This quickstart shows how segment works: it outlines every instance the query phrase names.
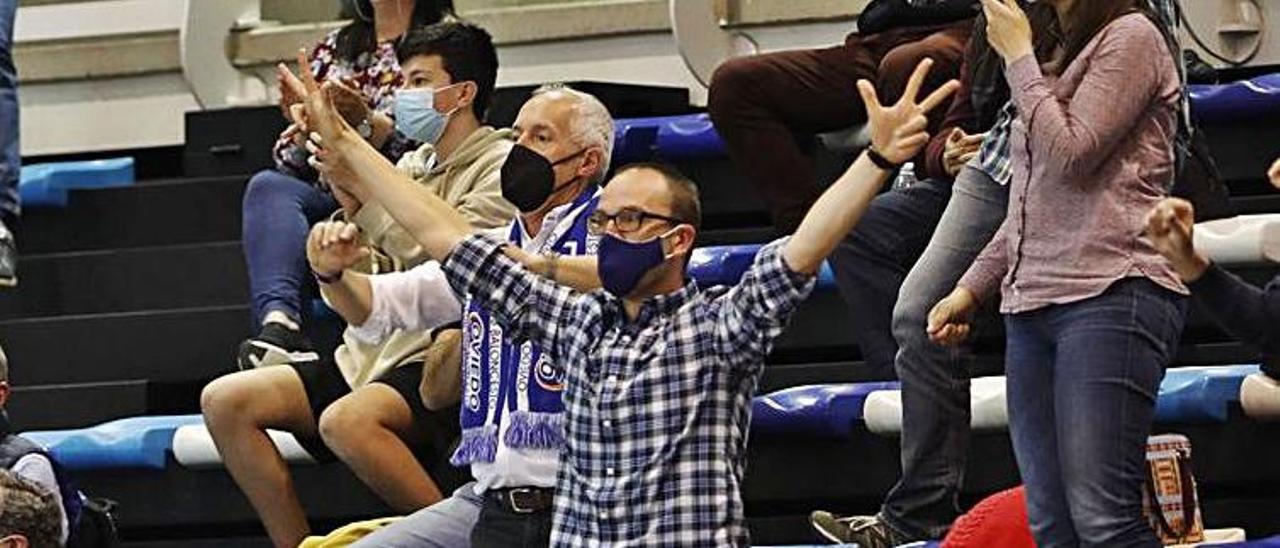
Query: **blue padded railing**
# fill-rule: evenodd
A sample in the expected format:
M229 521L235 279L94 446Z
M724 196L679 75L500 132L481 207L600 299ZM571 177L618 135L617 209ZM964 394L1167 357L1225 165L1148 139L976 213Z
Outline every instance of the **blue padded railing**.
M898 382L864 382L866 383L811 385L789 388L756 398L753 403L752 435L779 436L799 436L829 438L844 438L850 436L856 424L862 420L865 400L870 393L881 390L897 390L900 386Z
M1161 384L1156 410L1156 421L1160 423L1225 423L1228 419L1228 411L1231 404L1240 400L1240 390L1245 378L1260 371L1259 365L1235 365L1231 366L1187 367L1168 369Z
M703 287L736 284L753 261L762 244L742 244L738 245L699 248L694 250L689 263L688 274ZM825 289L836 288L834 273L829 264L824 262L818 276L817 287Z
M1267 74L1250 79L1221 85L1191 85L1189 92L1193 116L1199 121L1225 122L1257 117L1269 114L1280 113L1280 74Z
M45 447L61 465L71 470L132 469L145 469L164 470L166 463L166 458L171 448L174 433L179 427L191 424L203 424L201 415L180 415L176 416L150 416L126 418L82 429L25 432L23 436Z
M40 207L67 207L70 189L106 188L132 185L135 179L134 162L133 158L116 158L103 160L63 162L30 165L22 167L19 188L23 206Z

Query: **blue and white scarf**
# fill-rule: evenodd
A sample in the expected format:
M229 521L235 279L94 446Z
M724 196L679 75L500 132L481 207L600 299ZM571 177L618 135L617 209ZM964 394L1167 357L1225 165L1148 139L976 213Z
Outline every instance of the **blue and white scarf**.
M542 352L541 348L529 342L512 342L505 337L505 329L468 294L464 308L462 361L463 375L461 414L462 439L451 459L453 465L462 466L477 462L494 462L498 446L500 430L504 420L509 424L501 442L509 448L560 450L564 444L562 395L565 378L563 369ZM587 219L599 202L599 188L593 184L581 193L554 226L543 226L542 231L552 231L541 245L531 251L537 253L553 252L570 256L595 254L599 239L588 235ZM523 249L524 231L517 218L511 225L507 241Z

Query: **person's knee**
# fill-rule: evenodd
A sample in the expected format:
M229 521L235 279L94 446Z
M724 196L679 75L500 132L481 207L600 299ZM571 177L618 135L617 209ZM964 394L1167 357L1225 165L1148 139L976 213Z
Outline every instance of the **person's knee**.
M377 417L377 410L359 399L348 396L338 400L324 409L319 418L318 427L322 439L331 449L340 454L344 453L365 437L360 434L368 432L374 428L383 428Z
M760 66L753 57L740 57L727 60L717 67L712 76L708 94L708 110L713 118L732 113L737 102L741 100L751 88L751 83L755 78Z
M238 373L223 376L209 383L202 391L200 401L202 413L210 430L214 431L238 421L252 424L253 406L255 396L252 384L246 381L243 375Z
M926 91L936 87L946 81L956 77L959 71L959 52L947 41L931 37L920 41L902 45L891 50L882 59L877 72L878 88L885 96L880 99L886 103L897 100L914 70L924 59L931 59L935 62L929 73L924 87Z
M246 187L243 199L243 208L246 212L256 207L272 203L283 198L288 199L295 194L288 176L275 170L268 169L260 171L251 177Z

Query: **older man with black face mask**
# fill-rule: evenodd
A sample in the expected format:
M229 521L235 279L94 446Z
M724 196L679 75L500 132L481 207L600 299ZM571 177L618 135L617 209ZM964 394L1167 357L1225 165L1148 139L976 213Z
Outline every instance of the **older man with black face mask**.
M915 155L927 142L925 113L944 101L955 89L954 81L916 102L931 63L925 60L910 78L902 102L882 108L869 81L858 82L871 122L872 146L816 203L793 237L766 245L735 287L703 290L686 281L685 265L695 243L700 206L695 185L673 169L650 164L621 171L606 187L588 226L601 237L597 270L605 291L582 292L548 281L510 259L510 244L476 232L439 199L421 194L371 148L360 142L311 80L307 108L325 145L317 160L329 180L364 199L379 202L438 260L455 291L483 304L506 329L504 338L535 342L565 371L565 450L557 483L551 540L555 546L749 545L741 497L751 399L772 343L811 288L819 266L862 214L895 167ZM354 235L348 226L326 233L317 246L344 248Z
M563 438L563 371L538 344L506 340L510 325L490 313L484 301L465 296L463 310L461 441L450 462L457 466L469 466L476 481L459 488L453 496L363 540L360 546L529 546L546 545L550 537L551 507ZM599 201L599 184L607 170L613 142L613 121L608 111L595 97L567 87L551 85L537 90L519 113L513 128L518 140L502 168L502 195L521 211L508 226L488 232L491 236L507 243L511 254L531 269L552 279L586 291L599 286L594 260L582 257L595 254L599 239L588 231L587 220ZM307 247L313 270L336 282L323 285L326 296L366 339L376 339L396 329L412 329L431 324L437 316L459 312L445 309L454 297L437 263L431 263L402 275L370 276L344 271L358 262L362 253L352 245L321 245L329 237L355 238L355 226L339 222L317 225Z

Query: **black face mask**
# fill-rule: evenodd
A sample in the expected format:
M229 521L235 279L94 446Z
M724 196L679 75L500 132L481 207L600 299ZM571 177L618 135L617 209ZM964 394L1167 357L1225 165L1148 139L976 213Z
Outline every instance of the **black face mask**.
M533 150L520 144L515 144L501 168L501 188L503 197L524 213L535 211L545 203L556 191L573 182L572 179L559 187L555 187L555 178L554 167L579 156L586 152L585 148L562 159L552 162Z

